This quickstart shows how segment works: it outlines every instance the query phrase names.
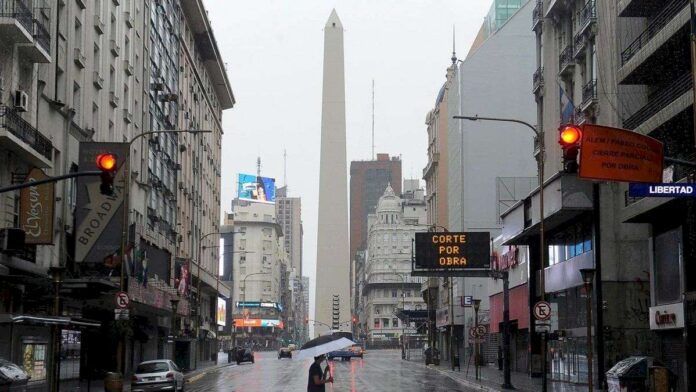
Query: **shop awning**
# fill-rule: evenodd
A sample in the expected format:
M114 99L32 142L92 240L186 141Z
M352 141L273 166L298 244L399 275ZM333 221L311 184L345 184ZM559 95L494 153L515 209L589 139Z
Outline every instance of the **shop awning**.
M399 319L403 321L410 322L426 322L428 319L428 309L409 310L399 309L396 314Z
M48 316L16 315L6 314L0 314L0 324L11 324L34 325L59 325L83 327L94 327L96 328L101 326L101 322L93 320L66 317Z

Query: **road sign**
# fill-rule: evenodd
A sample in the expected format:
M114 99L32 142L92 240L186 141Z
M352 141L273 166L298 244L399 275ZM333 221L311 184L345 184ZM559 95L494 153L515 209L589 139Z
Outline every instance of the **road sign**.
M120 309L124 309L128 307L130 301L129 297L127 293L122 291L117 293L115 297L116 301L116 306Z
M490 232L418 232L415 237L415 263L417 268L424 269L434 269L459 270L473 268L490 268Z
M663 143L656 139L628 130L585 124L582 130L582 140L580 150L580 162L579 177L587 179L604 180L626 182L637 182L658 183L662 181L663 171L664 149Z
M477 337L481 338L485 336L488 332L488 329L486 325L478 325L476 328L476 333Z
M539 301L534 305L533 312L534 316L536 320L549 320L551 317L551 305L547 302L543 301Z
M114 309L115 319L116 320L128 320L129 318L129 309Z
M543 333L548 332L551 330L551 324L547 323L536 323L535 326L535 332L540 332L538 333L545 332Z
M469 307L473 305L473 296L468 295L466 296L462 296L461 299L461 306L464 307Z

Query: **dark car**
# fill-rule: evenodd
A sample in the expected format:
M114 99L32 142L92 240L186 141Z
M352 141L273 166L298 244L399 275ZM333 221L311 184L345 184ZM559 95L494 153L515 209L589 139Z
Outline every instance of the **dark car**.
M25 391L30 377L24 370L15 364L4 359L0 358L0 391Z
M278 354L278 359L285 358L292 358L292 352L289 348L285 347L281 348L280 347Z
M254 356L253 351L249 348L244 348L246 349L238 350L237 353L236 362L238 365L243 362L249 362L254 363Z

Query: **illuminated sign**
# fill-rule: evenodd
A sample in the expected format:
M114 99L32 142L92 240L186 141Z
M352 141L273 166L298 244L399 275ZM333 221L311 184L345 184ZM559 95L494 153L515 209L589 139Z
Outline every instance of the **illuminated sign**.
M654 184L636 183L631 183L629 186L629 197L696 197L696 184L692 183L658 183Z
M234 327L276 327L282 329L284 328L284 322L279 320L269 319L234 319Z
M258 177L254 175L244 174L238 174L238 195L239 199L268 203L274 203L276 198L275 193L275 179L264 177Z
M282 312L283 309L281 304L273 302L269 302L247 301L237 301L235 304L237 308L265 308L276 309Z
M226 301L218 296L217 301L217 305L216 320L218 325L221 326L225 326L226 324Z
M415 240L415 263L417 268L426 269L457 269L490 268L490 232L423 232L416 233Z

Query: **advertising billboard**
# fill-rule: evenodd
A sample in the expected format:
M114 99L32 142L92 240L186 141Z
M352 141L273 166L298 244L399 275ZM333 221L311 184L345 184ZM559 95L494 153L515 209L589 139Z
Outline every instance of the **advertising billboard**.
M284 328L284 322L280 320L270 319L234 319L234 327L276 327L282 329Z
M190 259L177 257L175 261L175 286L177 290L178 295L185 298L188 298L190 286Z
M244 174L238 174L238 198L240 199L258 202L271 203L275 203L275 179L264 177L257 177L256 175Z
M455 269L490 268L490 232L422 232L415 235L415 263L417 268L426 269L439 269L450 270Z
M225 326L226 324L226 301L222 298L218 297L217 299L216 316L217 325L221 326Z

